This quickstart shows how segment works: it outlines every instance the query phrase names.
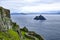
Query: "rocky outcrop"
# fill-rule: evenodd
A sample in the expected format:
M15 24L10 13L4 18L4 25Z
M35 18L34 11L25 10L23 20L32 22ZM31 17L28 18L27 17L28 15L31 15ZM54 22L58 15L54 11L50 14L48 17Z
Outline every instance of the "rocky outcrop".
M10 21L11 23L10 16L10 10L6 9L2 7L0 7L0 30L3 31L4 31L11 28L11 26Z
M5 9L6 8L0 7L0 32L1 32L1 34L2 34L2 32L4 32L4 35L2 35L4 37L4 35L6 35L7 34L9 37L7 39L11 36L10 34L12 34L13 37L15 37L15 36L13 36L15 33L17 37L19 35L20 38L19 38L19 40L22 38L20 36L21 36L20 29L18 26L17 31L19 32L17 33L16 31L13 31L13 28L12 28L14 24L13 24L13 22L11 21L11 19L10 19L10 10L9 9ZM15 38L13 38L14 40L18 40L17 38L15 39ZM14 27L17 25L16 23ZM5 40L4 38L2 38L3 39ZM9 35L10 35L10 36ZM1 38L1 37L0 37Z
M25 27L19 30L23 31L21 32L24 37L24 39L28 40L26 38L33 40L45 40L42 38L43 37L33 31L30 31Z
M38 20L46 20L46 18L44 16L40 15L41 16L37 16L33 19Z
M29 31L25 26L22 30L20 27L18 27L20 26L15 23L11 21L10 16L10 10L6 9L2 7L0 7L0 40L31 40L29 39L34 40L43 40L43 38L34 32ZM11 30L11 28L12 28L12 29Z

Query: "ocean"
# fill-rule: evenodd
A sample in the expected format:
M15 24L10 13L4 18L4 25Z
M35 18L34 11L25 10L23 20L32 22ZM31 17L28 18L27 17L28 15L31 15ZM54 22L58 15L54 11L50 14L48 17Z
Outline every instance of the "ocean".
M60 40L60 15L54 15L50 14L52 15L46 14L41 14L48 20L41 21L43 20L34 20L34 18L35 16L39 16L39 14L35 15L31 15L32 14L28 15L11 15L11 19L12 21L17 23L20 27L21 28L23 28L25 25L30 31L34 31L39 34L45 39L43 40Z

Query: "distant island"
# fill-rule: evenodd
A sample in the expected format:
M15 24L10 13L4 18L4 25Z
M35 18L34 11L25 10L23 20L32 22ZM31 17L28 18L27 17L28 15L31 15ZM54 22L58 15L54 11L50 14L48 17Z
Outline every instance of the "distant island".
M46 18L44 16L40 15L41 16L37 16L33 19L36 20L46 20Z

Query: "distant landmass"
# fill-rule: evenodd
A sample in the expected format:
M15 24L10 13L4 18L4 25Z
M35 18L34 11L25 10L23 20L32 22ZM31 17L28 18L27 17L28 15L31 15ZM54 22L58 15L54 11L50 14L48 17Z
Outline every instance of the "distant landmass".
M11 15L28 15L25 13L11 13Z
M35 12L36 13L11 13L11 15L29 15L33 14L31 15L36 14L60 14L60 11L46 11L48 12L43 12L39 13Z

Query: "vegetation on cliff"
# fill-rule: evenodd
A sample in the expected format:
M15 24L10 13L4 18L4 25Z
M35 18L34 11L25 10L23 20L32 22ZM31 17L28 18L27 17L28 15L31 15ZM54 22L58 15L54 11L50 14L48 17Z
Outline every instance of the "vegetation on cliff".
M29 31L26 27L22 28L18 27L20 26L15 23L11 21L10 16L10 11L7 9L2 8L4 7L0 7L0 40L43 40L43 38L39 35L32 31Z

